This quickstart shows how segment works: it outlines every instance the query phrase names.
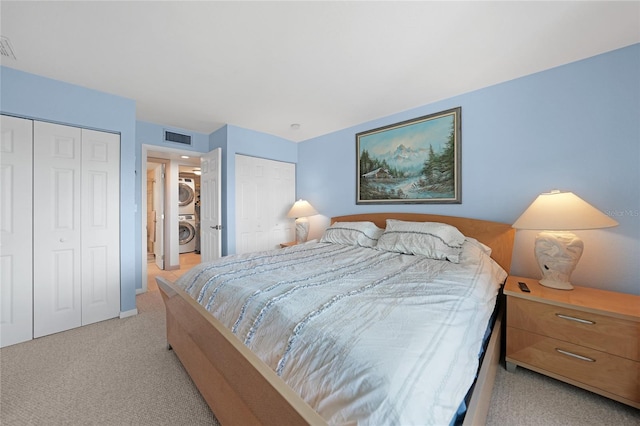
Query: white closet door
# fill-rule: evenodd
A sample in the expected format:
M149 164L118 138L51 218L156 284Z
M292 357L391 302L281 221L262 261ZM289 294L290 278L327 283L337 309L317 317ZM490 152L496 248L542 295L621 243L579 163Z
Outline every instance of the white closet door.
M258 251L268 245L268 232L266 218L267 206L269 195L265 164L257 158L237 154L235 159L236 175L236 253L240 254Z
M82 305L82 326L118 316L120 311L120 276L119 247L120 223L119 219L120 139L119 135L115 134L82 129L81 219Z
M34 271L33 276L34 338L76 327L81 325L81 233L80 210L81 178L81 129L35 121L34 126L34 183L33 195L34 199L33 229L34 235Z
M270 210L269 244L270 248L277 248L283 242L287 242L295 240L295 223L294 219L285 217L295 201L296 192L295 171L295 164L275 161L271 161L269 170L270 194L269 206Z
M1 116L1 128L0 157L1 162L0 173L0 243L0 348L32 339L32 194L32 121L8 116Z
M277 248L280 243L291 241L294 237L293 220L285 217L295 200L295 164L241 155L236 155L236 253L244 253Z

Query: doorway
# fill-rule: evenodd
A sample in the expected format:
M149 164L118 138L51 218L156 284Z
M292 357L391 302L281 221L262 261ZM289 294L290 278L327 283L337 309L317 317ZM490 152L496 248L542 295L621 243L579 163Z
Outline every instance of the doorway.
M142 212L142 288L136 291L140 293L157 289L154 278L159 275L173 281L194 265L200 262L200 255L194 251L180 253L179 234L180 210L178 178L181 173L195 181L200 167L200 154L189 151L142 145L142 183L141 193L148 198L141 200Z

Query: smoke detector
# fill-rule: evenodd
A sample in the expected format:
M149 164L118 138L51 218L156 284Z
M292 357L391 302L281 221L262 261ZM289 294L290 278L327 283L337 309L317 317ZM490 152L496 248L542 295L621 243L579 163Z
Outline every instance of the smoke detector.
M17 59L11 46L10 41L7 37L1 36L0 37L0 54L2 57L11 59L15 60Z

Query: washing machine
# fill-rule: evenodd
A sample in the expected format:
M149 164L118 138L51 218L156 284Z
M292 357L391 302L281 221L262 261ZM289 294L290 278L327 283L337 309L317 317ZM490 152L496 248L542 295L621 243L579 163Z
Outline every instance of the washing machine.
M190 178L179 178L179 193L178 191L179 199L179 215L195 215L195 200L196 196L195 191L195 184L194 179Z
M184 253L191 252L195 251L196 245L196 219L195 215L188 214L186 215L179 215L179 253Z

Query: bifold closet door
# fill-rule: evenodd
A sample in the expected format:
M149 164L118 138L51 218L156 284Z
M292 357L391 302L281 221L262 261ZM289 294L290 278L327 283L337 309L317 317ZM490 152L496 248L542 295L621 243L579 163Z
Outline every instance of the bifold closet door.
M81 224L80 220L81 168L82 163L81 150L81 129L72 127L34 121L33 188L33 202L34 238L33 257L34 267L33 280L34 338L81 326Z
M34 262L33 287L33 336L38 337L107 319L117 317L120 311L119 215L120 135L34 121L34 191L34 239L33 258Z
M0 165L0 242L0 347L11 345L32 339L32 195L32 121L3 115L1 119Z
M88 324L119 316L120 308L120 221L119 193L120 165L120 136L115 134L82 129L81 227L82 279L82 325Z
M236 194L236 253L238 254L278 248L280 243L291 241L294 237L294 227L293 220L286 217L289 210L295 201L296 184L295 179L295 164L236 154L235 159Z

